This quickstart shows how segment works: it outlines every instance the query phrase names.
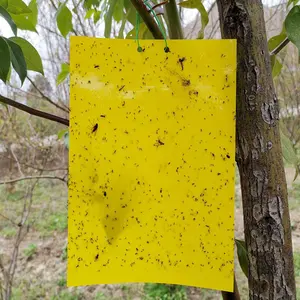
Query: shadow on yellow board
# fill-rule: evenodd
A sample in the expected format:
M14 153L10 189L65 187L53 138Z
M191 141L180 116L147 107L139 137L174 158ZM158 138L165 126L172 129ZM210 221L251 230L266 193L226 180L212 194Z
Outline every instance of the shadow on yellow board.
M229 291L233 290L234 230L234 189L236 46L236 40L180 41L168 41L170 52L164 53L164 41L141 40L144 51L138 53L135 41L72 37L71 42L71 81L70 162L68 261L68 286L132 282L151 282L187 285Z

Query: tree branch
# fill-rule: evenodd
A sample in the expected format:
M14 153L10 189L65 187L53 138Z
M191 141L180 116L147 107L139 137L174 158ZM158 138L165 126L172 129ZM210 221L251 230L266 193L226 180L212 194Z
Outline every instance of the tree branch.
M234 291L233 293L227 292L222 291L222 296L223 300L240 300L240 296L237 284L235 277L234 278Z
M56 179L61 181L66 182L65 178L57 177L58 176L44 175L40 175L38 176L31 176L18 178L6 181L4 181L0 182L0 185L7 184L15 183L19 181L27 180L38 179Z
M273 55L279 54L278 53L290 42L288 38L286 37L274 50L270 53L271 57Z
M146 6L143 2L143 0L131 0L132 3L135 8L142 18L148 28L151 32L154 38L157 39L162 39L164 38L162 33L159 28L157 24L149 12Z
M53 121L69 126L69 120L38 110L32 108L20 103L13 100L0 95L0 102L16 108L23 111L36 116Z
M53 101L41 91L33 81L34 80L30 79L27 75L27 78L33 86L44 99L51 104L67 113L70 112L67 109L59 105Z
M16 224L15 222L4 215L0 213L0 217L4 218L5 219L11 223L15 226L18 226L17 222Z

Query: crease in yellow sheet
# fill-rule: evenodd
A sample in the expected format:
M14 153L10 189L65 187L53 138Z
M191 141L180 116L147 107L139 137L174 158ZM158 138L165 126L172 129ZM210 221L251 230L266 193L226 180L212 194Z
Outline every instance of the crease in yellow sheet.
M144 52L137 52L137 44L131 40L120 40L71 37L71 49L70 152L69 157L70 173L69 184L68 259L67 281L69 286L132 282L152 282L187 285L220 290L233 291L234 232L235 115L236 73L236 40L168 41L171 52L164 53L164 41L141 40Z

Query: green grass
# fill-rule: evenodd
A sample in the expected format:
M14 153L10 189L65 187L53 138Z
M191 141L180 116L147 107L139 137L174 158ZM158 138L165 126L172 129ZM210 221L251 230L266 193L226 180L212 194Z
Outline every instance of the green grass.
M1 235L5 238L11 238L15 236L16 232L17 232L15 227L11 227L10 226L6 227L5 226L2 230L1 228Z
M95 297L94 300L104 300L108 299L103 292L98 292Z
M144 299L155 299L159 300L163 299L168 300L183 300L187 299L186 287L178 285L168 285L162 284L146 283L144 286L144 292L145 294Z
M17 287L15 288L13 287L12 291L12 295L11 300L18 300L22 299L22 295L23 295L21 288Z
M57 295L51 297L51 300L79 300L84 299L84 295L80 294L78 294L72 293L67 290L63 290Z
M294 252L294 261L295 275L296 277L300 277L300 252Z
M67 259L67 247L66 245L63 249L61 257L62 261L66 261Z
M295 210L299 208L300 206L300 184L299 182L295 182L291 185L293 186L288 190L289 200L289 209L291 210Z
M52 184L53 182L42 180L36 186L33 193L32 204L28 221L28 223L32 229L40 231L41 236L50 236L55 231L61 232L67 229L67 189L66 185L59 183ZM23 207L23 201L26 195L29 182L18 182L15 186L15 191L11 193L2 186L0 186L0 208L6 217L12 220L18 220L22 213ZM0 230L4 232L6 237L10 238L14 236L14 230L11 229L12 225L10 221L0 217Z
M63 276L58 280L57 285L60 287L66 287L67 281L65 277L66 276Z
M35 244L29 244L28 247L23 250L24 255L29 259L30 259L36 254L37 250L37 245Z
M28 280L23 278L19 283L18 287L13 288L12 293L12 299L15 300L28 300L45 299L46 297L46 291L47 287L44 286L46 285L40 284L36 281L38 280Z
M52 235L50 234L54 231L64 232L67 228L68 223L67 220L67 210L63 211L53 212L53 214L49 215L47 215L41 220L36 224L36 229L41 232L43 236Z
M296 292L296 299L300 299L300 289L297 289Z

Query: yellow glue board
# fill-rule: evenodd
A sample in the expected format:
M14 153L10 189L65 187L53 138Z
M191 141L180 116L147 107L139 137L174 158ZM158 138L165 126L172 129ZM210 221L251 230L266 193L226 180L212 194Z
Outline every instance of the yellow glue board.
M234 188L236 53L236 40L183 41L168 41L169 53L164 52L164 41L141 40L144 51L139 53L134 40L101 39L81 37L71 37L71 83L69 211L68 228L68 286L133 282L150 282L187 285L229 291L233 290L234 230Z

